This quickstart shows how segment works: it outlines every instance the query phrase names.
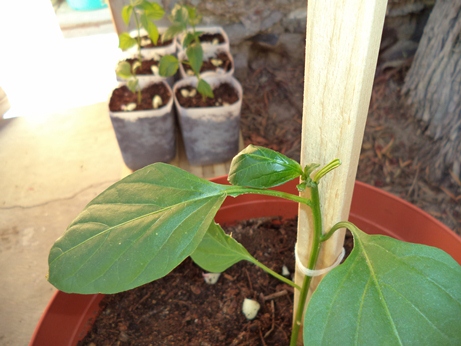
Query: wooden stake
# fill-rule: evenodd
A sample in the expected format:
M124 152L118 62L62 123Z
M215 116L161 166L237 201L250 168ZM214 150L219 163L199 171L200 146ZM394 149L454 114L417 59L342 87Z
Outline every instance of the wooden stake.
M306 43L305 81L301 159L301 164L318 163L322 166L339 157L343 165L322 179L319 185L324 225L324 231L329 230L336 222L348 219L352 195L368 109L387 4L387 0L309 0ZM299 210L298 240L298 250L304 266L307 262L312 226L310 208L301 206ZM338 232L324 244L316 269L320 269L331 265L340 253L344 239L344 231ZM295 281L298 285L302 285L303 275L297 271ZM311 293L321 279L317 278L311 283ZM299 297L295 295L295 305Z

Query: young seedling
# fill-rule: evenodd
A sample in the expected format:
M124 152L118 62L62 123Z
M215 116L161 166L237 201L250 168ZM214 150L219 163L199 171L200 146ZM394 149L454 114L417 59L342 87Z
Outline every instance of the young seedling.
M159 35L158 28L154 22L163 18L165 12L159 4L150 2L146 0L130 0L129 4L124 6L121 13L124 23L128 26L133 16L135 23L137 32L137 36L133 37L127 32L121 33L119 36L119 48L125 51L137 45L137 52L138 60L142 61L141 51L142 45L141 28L143 28L152 42L156 45L158 41Z
M137 94L137 104L139 105L141 102L142 93L141 95L141 88L139 84L139 81L135 72L137 68L139 68L141 64L139 61L135 61L132 65L126 61L122 61L117 64L116 73L118 76L126 81L126 85L131 92ZM160 108L163 104L161 97L159 95L155 95L152 100L152 108L156 109ZM131 103L127 105L124 105L123 110L126 111L131 111L136 108L136 104Z
M228 178L231 185L221 185L202 179L171 165L156 163L139 170L110 187L94 199L70 225L65 233L53 246L49 255L49 281L60 290L71 293L115 293L131 289L165 276L189 256L206 271L220 273L241 260L249 261L301 292L300 304L294 307L295 314L290 345L296 345L301 326L305 344L314 345L376 345L426 344L431 345L461 345L461 267L447 254L438 248L402 242L385 236L366 234L348 221L339 222L329 230L323 229L319 195L319 185L325 175L340 165L339 159L321 167L317 163L302 167L295 161L277 152L262 147L248 146L233 159ZM308 247L312 249L301 287L261 264L239 243L214 222L214 217L226 197L237 197L245 194L259 194L277 197L307 205L313 212L314 234L310 244L297 244L297 247ZM323 244L336 230L348 227L354 236L354 248L344 263L332 269L323 279L313 294L306 309L305 300L312 276L320 274L316 269L317 256ZM294 179L299 180L298 190L310 189L310 199L293 194L271 189ZM248 315L251 319L256 310L250 306Z
M195 8L187 5L176 5L173 9L170 17L171 25L162 36L162 40L167 40L183 33L185 34L182 44L186 51L187 61L181 62L189 65L195 76L198 80L197 86L197 90L205 100L206 97L215 98L211 86L204 80L200 77L200 71L203 64L203 49L199 38L202 32L196 31L196 25L200 23L201 19L201 15L197 12ZM161 58L159 66L159 71L160 75L168 77L174 75L177 71L179 67L179 61L174 55L166 55Z

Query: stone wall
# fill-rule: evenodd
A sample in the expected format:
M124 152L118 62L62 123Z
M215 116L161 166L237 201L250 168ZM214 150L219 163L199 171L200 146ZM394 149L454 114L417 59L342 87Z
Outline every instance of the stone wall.
M241 73L245 74L244 69L263 63L251 61L255 56L259 56L262 49L266 54L266 58L273 62L288 60L298 63L304 59L304 48L307 13L306 0L189 0L185 1L171 0L158 0L167 9L171 9L177 3L183 3L195 6L203 16L203 24L208 25L217 24L223 26L229 37L234 55L237 74ZM380 63L383 68L392 67L409 57L414 55L425 24L435 0L389 0L381 48Z

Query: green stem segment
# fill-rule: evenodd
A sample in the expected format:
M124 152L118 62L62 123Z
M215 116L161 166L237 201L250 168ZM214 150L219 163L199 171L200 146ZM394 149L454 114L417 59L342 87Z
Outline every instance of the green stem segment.
M259 267L267 273L273 276L279 280L292 287L296 289L301 290L301 288L292 281L275 272L260 262L253 258L254 259L250 262Z
M227 185L223 185L225 191L229 196L236 197L243 194L257 194L271 196L289 200L299 203L308 204L306 205L311 206L311 200L292 194L280 191L267 189L262 189L243 187L239 186Z
M314 270L319 256L322 234L323 225L322 224L322 219L320 207L320 200L318 186L316 183L311 188L311 207L313 216L314 228L310 253L307 268ZM312 277L308 276L305 276L302 285L297 308L291 334L290 346L296 346L302 321L303 315L305 309L306 301Z

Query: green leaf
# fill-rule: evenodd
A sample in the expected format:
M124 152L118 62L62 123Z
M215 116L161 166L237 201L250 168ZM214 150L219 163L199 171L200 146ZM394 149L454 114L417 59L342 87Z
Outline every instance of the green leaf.
M299 163L289 158L282 154L267 148L250 145L233 158L230 169L228 179L231 184L235 185L259 188L271 188L292 180L302 175L303 171Z
M192 69L196 75L200 74L200 72L203 62L203 50L201 45L194 42L195 43L190 44L186 50L186 55L188 59L190 65Z
M100 292L105 293L115 293L136 287L165 276L194 251L201 241L226 195L224 187L197 177L176 167L161 163L157 163L139 170L110 187L89 203L81 213L71 224L65 233L53 246L49 255L49 281L61 291L87 294Z
M172 16L171 21L175 24L180 24L184 27L186 28L189 23L189 13L187 7L183 5L177 5L173 8L172 12Z
M145 15L151 20L154 21L162 19L165 13L164 8L163 10L162 6L157 3L153 3L149 2L146 1L143 7Z
M125 24L126 25L128 26L131 19L132 14L133 10L133 7L129 5L127 5L123 7L121 13L122 18Z
M162 41L167 41L174 38L175 36L180 34L181 33L186 30L186 27L184 25L180 24L172 24L172 25L168 27L168 28L162 35Z
M172 76L177 72L179 65L178 59L175 56L171 55L165 55L160 59L159 66L159 75L167 77Z
M131 77L127 82L127 86L130 91L134 93L135 92L137 91L139 83L137 78L135 77Z
M154 44L155 45L157 44L159 35L157 26L152 22L151 22L147 16L143 13L140 17L140 20L143 27L146 31L149 37Z
M225 233L221 227L221 226L213 222L197 248L191 256L194 262L202 268L207 271L216 273L224 271L239 261L244 260L254 262L254 259L243 246L230 236Z
M189 46L191 43L195 41L195 39L199 37L199 36L196 32L195 36L194 33L190 32L188 32L184 38L183 41L183 46L184 48Z
M128 79L132 77L134 77L133 76L130 63L129 63L126 61L122 61L117 64L116 73L117 75L123 79Z
M352 231L354 235L354 249L345 262L330 272L320 283L309 302L304 321L304 345L461 345L461 267L447 254L439 249L428 246L406 243L385 236L367 235L357 229Z
M119 48L123 50L126 50L132 47L137 44L137 41L127 33L121 33L119 36Z
M214 98L214 95L211 87L207 82L202 79L199 79L197 86L197 91L204 97Z

